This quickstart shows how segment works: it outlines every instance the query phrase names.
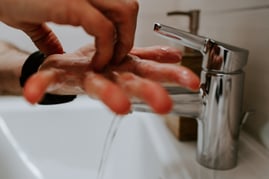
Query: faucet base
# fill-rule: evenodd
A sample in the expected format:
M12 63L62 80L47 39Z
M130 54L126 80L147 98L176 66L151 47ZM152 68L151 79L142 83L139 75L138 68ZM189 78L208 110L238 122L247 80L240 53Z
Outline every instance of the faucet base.
M242 113L242 105L243 95L242 90L244 78L244 74L241 70L237 73L231 74L223 74L212 72L202 71L201 76L201 96L203 105L201 114L198 118L198 138L197 159L199 163L209 168L222 170L234 168L237 162L238 143Z

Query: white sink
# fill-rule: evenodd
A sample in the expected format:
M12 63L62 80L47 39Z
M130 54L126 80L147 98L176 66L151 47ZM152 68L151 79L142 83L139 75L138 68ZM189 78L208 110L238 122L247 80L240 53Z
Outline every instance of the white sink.
M20 97L0 97L0 125L1 129L0 136L0 179L92 179L96 179L99 164L106 133L114 115L104 106L100 103L83 96L70 103L53 106L32 106L27 103ZM205 168L199 165L195 159L196 142L188 142L182 143L177 141L166 127L161 116L150 114L134 112L123 118L108 159L103 178L112 179L196 179L206 179L215 178L219 179L234 178L240 179L267 178L269 166L269 155L267 151L251 138L244 133L241 136L238 166L234 169L225 171L216 171Z

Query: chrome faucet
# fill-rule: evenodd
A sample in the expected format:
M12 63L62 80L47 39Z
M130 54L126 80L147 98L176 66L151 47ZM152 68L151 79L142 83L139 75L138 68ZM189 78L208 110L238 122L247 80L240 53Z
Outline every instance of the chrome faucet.
M240 130L243 117L243 110L242 110L244 74L243 69L247 62L248 54L247 50L219 42L213 40L205 37L195 35L170 27L160 24L155 24L154 31L163 36L172 39L181 44L193 49L198 50L203 54L203 59L201 77L200 92L191 92L178 87L166 87L174 102L174 106L172 113L181 116L196 118L198 122L198 130L197 161L202 165L208 168L221 170L230 169L236 166L237 162L238 144ZM133 109L139 111L145 111L149 112L151 109L144 104L138 102L133 104Z

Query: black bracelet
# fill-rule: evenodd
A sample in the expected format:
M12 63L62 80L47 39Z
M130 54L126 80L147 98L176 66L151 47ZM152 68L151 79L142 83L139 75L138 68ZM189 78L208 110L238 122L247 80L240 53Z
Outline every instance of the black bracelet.
M23 65L21 73L20 82L21 87L24 87L26 80L32 75L38 71L39 66L43 63L45 59L45 55L39 51L32 53L27 59ZM44 105L59 104L69 102L75 99L76 97L76 95L59 95L47 93L46 92L43 98L39 103L40 104Z

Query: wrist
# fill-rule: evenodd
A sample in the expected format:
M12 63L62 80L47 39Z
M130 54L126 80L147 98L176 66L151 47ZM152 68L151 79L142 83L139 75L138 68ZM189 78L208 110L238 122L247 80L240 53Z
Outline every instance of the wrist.
M26 59L29 54L29 53L22 50L7 42L0 42L0 94L17 95L21 95L22 89L19 84L19 79L21 71L22 66Z

